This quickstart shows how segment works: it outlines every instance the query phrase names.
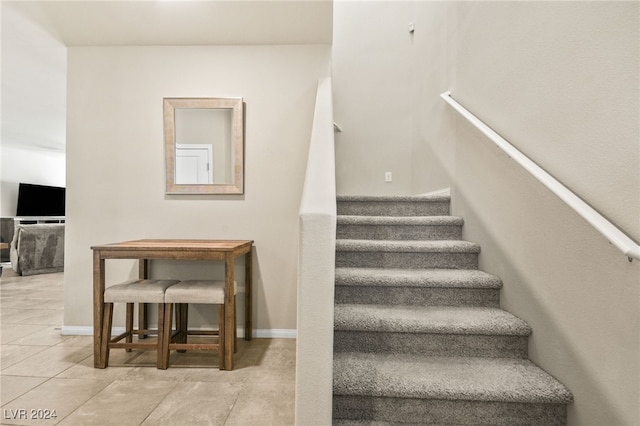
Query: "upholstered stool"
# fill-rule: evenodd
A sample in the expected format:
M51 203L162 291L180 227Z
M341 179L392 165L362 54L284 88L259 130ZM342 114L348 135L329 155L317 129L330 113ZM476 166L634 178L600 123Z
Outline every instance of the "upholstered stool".
M180 281L182 282L168 288L164 295L165 307L164 319L163 358L164 365L158 368L166 369L169 365L169 354L172 349L181 352L189 349L194 350L210 350L217 351L219 355L219 368L224 370L224 351L225 309L225 281L203 280ZM218 330L188 330L188 304L211 304L218 305L218 311L219 323ZM202 336L209 335L218 335L218 343L188 343L188 335ZM172 330L172 318L175 305L176 327L175 333ZM236 284L234 281L233 290L233 302L235 304ZM234 332L236 327L234 322Z
M101 353L102 364L98 368L106 368L108 365L110 349L123 348L129 351L133 349L157 349L157 367L164 365L162 347L164 319L164 290L180 282L176 280L162 280L144 279L131 281L107 287L104 293L103 322ZM133 342L133 334L142 335L154 334L149 330L141 329L133 330L133 311L135 303L158 303L158 339L156 343L147 343ZM125 332L111 339L111 333L114 303L126 303L126 317ZM124 343L117 343L124 339L126 339Z

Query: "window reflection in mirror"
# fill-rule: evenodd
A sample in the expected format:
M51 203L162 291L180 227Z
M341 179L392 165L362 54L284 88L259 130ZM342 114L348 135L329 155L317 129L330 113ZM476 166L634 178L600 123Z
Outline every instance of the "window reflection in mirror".
M241 98L164 98L166 174L166 192L170 194L243 194L243 103Z

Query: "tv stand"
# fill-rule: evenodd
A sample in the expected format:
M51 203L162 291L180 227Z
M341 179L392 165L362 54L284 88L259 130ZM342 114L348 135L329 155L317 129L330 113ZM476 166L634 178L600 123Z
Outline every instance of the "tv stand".
M18 225L38 224L57 223L65 223L65 216L21 216L13 218L14 223L14 227Z

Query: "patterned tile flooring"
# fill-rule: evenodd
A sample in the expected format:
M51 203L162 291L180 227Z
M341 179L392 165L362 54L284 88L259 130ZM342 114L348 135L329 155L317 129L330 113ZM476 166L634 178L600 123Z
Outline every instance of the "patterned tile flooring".
M63 273L47 274L24 277L17 276L11 269L5 267L0 283L0 424L5 425L218 425L294 425L295 339L254 339L250 341L239 340L235 369L231 371L220 371L217 367L217 356L209 352L192 351L182 354L172 352L169 370L156 370L155 365L155 352L112 350L109 368L102 370L93 368L91 336L62 336L60 332L63 316Z

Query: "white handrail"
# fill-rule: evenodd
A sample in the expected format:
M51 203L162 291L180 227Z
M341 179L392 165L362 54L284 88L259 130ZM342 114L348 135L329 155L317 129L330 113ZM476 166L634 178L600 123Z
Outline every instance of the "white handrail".
M479 119L452 98L449 91L440 95L444 100L479 130L507 154L575 211L598 231L612 244L628 257L629 261L636 259L640 260L640 246L617 227L585 202L560 182L545 171Z

